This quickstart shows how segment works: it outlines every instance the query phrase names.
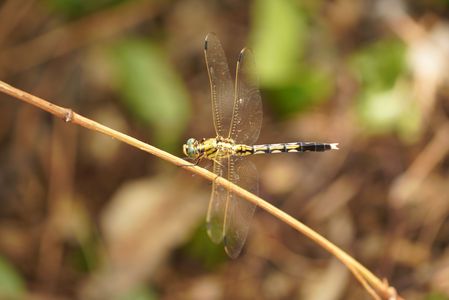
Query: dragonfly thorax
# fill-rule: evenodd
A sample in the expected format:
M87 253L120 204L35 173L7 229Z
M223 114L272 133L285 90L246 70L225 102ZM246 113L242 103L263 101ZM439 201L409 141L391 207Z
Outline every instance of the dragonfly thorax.
M202 158L213 159L221 157L227 157L236 154L236 146L235 142L231 139L227 139L220 137L204 139L201 142L193 138L189 138L183 146L183 151L186 156L192 159L197 159Z
M212 138L204 140L201 144L202 144L204 151L204 156L209 159L212 159L228 157L235 154L235 142L231 139L227 139L220 137Z

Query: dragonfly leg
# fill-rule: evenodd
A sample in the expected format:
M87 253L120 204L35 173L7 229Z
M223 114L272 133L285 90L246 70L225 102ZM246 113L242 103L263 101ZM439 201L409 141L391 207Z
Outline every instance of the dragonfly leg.
M190 164L180 165L182 167L192 167L197 166L202 159L202 157L199 157L195 159L194 158L193 163ZM191 158L187 157L182 158L185 160L189 160Z
M224 166L220 163L221 162L215 159L213 159L213 161L222 167Z

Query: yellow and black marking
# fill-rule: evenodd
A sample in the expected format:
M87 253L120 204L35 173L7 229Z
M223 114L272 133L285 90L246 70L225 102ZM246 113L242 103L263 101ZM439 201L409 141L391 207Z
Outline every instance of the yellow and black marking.
M199 142L194 139L189 139L187 143L184 146L184 152L188 157L196 159L206 158L212 160L222 157L237 156L246 156L256 154L285 153L296 152L304 152L308 151L315 152L321 152L334 149L338 149L338 144L334 143L299 142L291 143L268 144L260 145L255 145L235 144L233 140L219 137L217 138L212 138Z
M337 149L337 145L328 143L304 142L297 142L293 143L268 144L260 145L255 145L251 146L245 145L235 145L236 155L243 156L254 154L263 154L278 153L301 152L311 151L314 152L321 152L333 149Z

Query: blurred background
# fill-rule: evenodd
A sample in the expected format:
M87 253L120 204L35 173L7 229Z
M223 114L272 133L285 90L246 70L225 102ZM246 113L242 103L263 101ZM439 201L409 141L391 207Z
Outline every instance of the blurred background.
M249 158L259 167L261 196L331 240L398 290L406 299L449 299L449 91L447 83L449 66L449 2L441 0L389 1L197 0L171 1L104 0L4 0L0 2L0 77L3 81L182 157L181 146L188 137L213 137L209 83L203 55L203 39L209 31L217 33L226 51L232 74L238 54L245 45L251 47L255 53L264 107L264 120L259 143L303 141L339 142L341 151L321 153L282 154ZM212 183L112 139L66 123L38 109L1 94L0 111L0 299L369 299L368 294L342 265L322 249L265 212L257 210L244 251L236 261L226 257L222 245L214 245L207 237L204 221Z

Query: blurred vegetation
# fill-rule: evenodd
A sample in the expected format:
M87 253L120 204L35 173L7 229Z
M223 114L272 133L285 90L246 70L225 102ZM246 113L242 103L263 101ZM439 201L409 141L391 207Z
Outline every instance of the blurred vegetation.
M70 19L82 17L86 15L102 9L107 9L108 7L127 1L125 0L98 0L94 1L78 0L45 0L43 1L51 11L61 16L64 16Z
M3 258L0 258L0 297L3 298L14 299L18 299L22 298L25 294L25 282L10 263Z
M260 0L249 1L219 0L156 1L144 0L7 0L0 3L0 68L1 80L181 156L181 145L187 137L213 137L209 82L203 56L203 39L208 32L216 32L225 47L232 74L238 51L246 45L254 51L264 107L264 122L260 143L311 140L340 143L341 151L327 154L276 155L254 159L260 172L261 195L330 239L392 285L407 299L449 299L449 230L448 165L449 140L447 71L449 67L449 2L436 0L355 2L347 0L327 1ZM264 213L257 213L244 252L236 261L230 261L221 247L209 242L204 224L210 185L182 170L160 162L130 147L53 119L41 111L0 94L0 237L0 299L324 299L368 299L368 295L341 265L334 263L327 253Z
M312 105L329 98L332 88L332 82L329 73L316 64L310 64L305 60L306 46L313 33L306 12L296 3L292 1L259 0L254 3L253 13L252 43L257 59L258 75L261 87L268 93L271 106L279 118L288 117Z
M122 100L127 108L140 120L146 125L150 125L154 134L154 144L170 150L174 151L178 145L180 137L186 125L189 112L187 93L180 78L174 71L165 55L155 44L136 39L119 42L112 47L110 62L114 67Z
M418 106L409 102L413 95L411 89L410 83L405 77L406 71L406 49L404 44L397 40L386 40L386 39L367 46L355 54L351 61L353 72L357 75L362 87L357 108L357 112L361 123L370 133L380 133L397 132L406 140L411 140L416 141L417 133L420 128L421 115Z

